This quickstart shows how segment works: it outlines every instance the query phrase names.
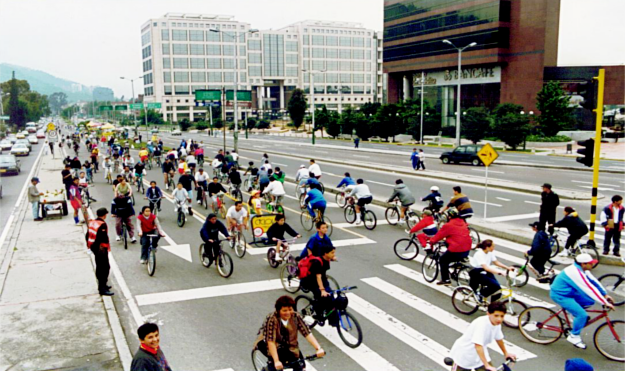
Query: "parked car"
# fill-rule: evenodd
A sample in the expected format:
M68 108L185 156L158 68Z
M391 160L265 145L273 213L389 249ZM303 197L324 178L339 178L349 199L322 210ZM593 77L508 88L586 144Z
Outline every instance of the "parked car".
M17 144L21 143L27 146L30 152L31 149L32 151L32 145L28 139L20 139L14 144Z
M11 173L15 174L19 174L21 170L20 165L20 161L16 159L16 157L12 155L0 155L0 173L2 175Z
M29 142L29 143L33 144L37 144L39 143L38 140L37 136L33 135L29 135L27 139Z
M482 145L463 145L456 147L452 152L445 152L441 154L440 158L443 164L456 163L468 162L475 166L479 166L483 164L477 153L482 147Z
M41 139L45 139L46 136L44 131L38 131L36 135L37 138Z
M28 156L30 152L30 150L25 144L21 143L17 143L12 146L10 153L13 155L18 156Z
M10 150L13 144L9 139L5 139L1 141L0 142L0 148L3 150Z
M172 131L171 135L174 136L181 136L182 134L180 130L175 130L173 131Z

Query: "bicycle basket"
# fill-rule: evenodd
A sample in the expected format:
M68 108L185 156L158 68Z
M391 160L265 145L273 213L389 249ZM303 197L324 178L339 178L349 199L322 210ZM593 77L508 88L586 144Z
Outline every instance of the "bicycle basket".
M347 308L348 304L348 299L345 294L341 293L339 294L338 294L334 301L334 305L337 310L344 310Z

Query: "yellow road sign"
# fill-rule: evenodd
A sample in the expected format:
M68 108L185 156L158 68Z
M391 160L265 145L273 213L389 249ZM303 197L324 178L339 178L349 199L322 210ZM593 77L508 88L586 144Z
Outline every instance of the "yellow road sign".
M498 158L498 154L492 146L488 143L487 142L478 153L479 158L483 162L485 166L489 166L491 164Z
M54 123L49 123L47 126L47 130L50 131L55 130L56 127L55 127Z

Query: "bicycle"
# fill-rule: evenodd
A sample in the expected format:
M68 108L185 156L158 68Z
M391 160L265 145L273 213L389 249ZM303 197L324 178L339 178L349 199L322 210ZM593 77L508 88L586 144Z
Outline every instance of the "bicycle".
M225 220L227 212L225 205L224 200L224 193L220 192L216 194L218 211L221 218Z
M340 208L345 208L347 205L347 193L346 186L341 186L343 187L337 188L338 192L336 193L335 200L337 204Z
M227 278L231 276L234 268L232 259L231 259L230 255L221 248L221 244L224 240L218 240L217 242L219 245L219 252L217 258L216 268L220 276ZM199 248L200 263L206 268L210 267L211 263L209 257L205 255L204 251L205 249L205 245L206 244L202 243Z
M321 326L331 317L335 311L338 316L338 323L336 327L339 336L346 345L351 348L357 348L362 342L363 338L363 334L359 323L351 313L347 311L348 299L344 292L358 288L356 286L352 286L330 291L329 294L334 296L334 308L327 313L315 316L315 312L313 304L313 300L309 296L303 295L298 296L295 300L295 310L299 312L303 318L314 321L309 326L311 329L318 324Z
M443 245L442 243L437 243L432 248L432 253L427 255L424 259L422 265L422 273L426 282L434 282L438 276L439 272L439 261L443 253L440 251ZM452 262L449 267L450 277L454 282L455 280L457 286L463 285L468 286L470 279L469 272L472 268L467 265L468 257L467 257L460 261Z
M567 256L573 259L580 254L585 253L589 254L594 259L598 262L595 267L599 264L599 253L596 247L586 243L585 244L581 243L581 239L578 239L575 243L573 247L569 248L566 252L566 256ZM554 233L550 233L550 246L552 246L552 253L551 258L557 256L560 251L560 246L559 237L563 235L559 228L558 229L554 229Z
M162 163L161 156L155 156L154 159L155 157L156 166L160 168L162 167Z
M265 198L268 200L267 206L267 210L271 212L275 212L279 214L284 214L284 209L282 205L281 200L283 196L274 196L272 195L266 194L268 197ZM273 196L274 200L271 200L272 196Z
M522 335L528 340L535 343L544 345L553 343L562 337L563 334L568 335L572 328L569 314L562 308L556 312L550 309L543 307L531 307L524 310L519 317L519 328ZM625 339L625 320L610 320L606 306L599 310L587 309L587 313L598 313L597 317L588 319L585 328L600 320L605 318L605 322L597 327L593 336L593 341L596 349L605 357L614 361L625 362L625 347L622 346ZM561 316L561 314L564 318L564 322Z
M451 299L453 307L460 313L470 315L480 309L486 312L488 305L485 296L481 301L477 294L480 292L481 284L476 292L470 286L459 286L455 288L452 294ZM501 287L501 298L497 301L502 301L506 303L506 313L503 322L507 327L514 328L518 328L518 315L528 308L526 304L514 298L511 279L507 277L508 287Z
M151 213L155 215L156 216L158 215L158 211L157 202L161 200L160 196L159 198L152 199L145 197L145 199L147 199L149 203L149 207L151 211Z
M409 238L405 238L397 240L394 245L394 251L397 256L402 260L408 261L413 260L418 256L419 252L419 247L420 243L416 237L416 234L412 234Z
M433 217L439 228L444 224L448 222L448 218L446 214L440 212L440 207L435 207L435 206L432 201L429 201L429 205L423 208L421 212L425 212L427 210L431 211Z
M295 237L290 240L282 240L281 249L283 250L278 253L275 246L269 248L267 252L267 259L269 266L275 269L283 262L290 263L295 263L295 258L291 255L290 250L290 244L294 244L298 237Z
M181 202L176 199L175 201L177 209L177 225L181 228L185 225L186 221L186 214L188 209L187 200Z
M497 368L498 371L512 371L512 368L508 365L516 363L516 361L510 358L508 358L502 365ZM454 360L450 357L445 357L444 359L444 363L448 366L453 366L454 364ZM452 370L454 369L453 367Z
M84 186L86 187L80 187L80 192L81 198L83 202L83 206L86 208L88 208L92 201L91 197L89 197L87 192L88 186Z
M173 189L175 188L174 177L174 172L172 171L173 172L169 172L167 177L166 188L174 190Z
M246 247L247 245L245 236L242 231L241 231L236 227L230 227L229 231L231 235L229 242L230 247L234 250L236 255L240 258L244 257L246 253Z
M377 223L377 217L373 211L367 209L366 205L361 206L361 220L367 230L372 230L376 227ZM353 197L349 197L348 200L349 205L344 209L344 215L346 222L350 224L354 224L356 220L356 214L355 203Z
M310 214L307 209L302 211L300 215L300 221L302 226L305 230L310 231L314 228L317 222L322 221L326 222L327 228L327 233L328 237L331 237L333 230L333 226L332 222L329 217L320 212L320 210L316 209L312 210L316 213L314 219Z
M298 258L294 258L295 262L288 262L281 268L280 275L281 284L286 291L292 294L297 293L301 289L302 292L307 293L310 291L301 285L299 275ZM338 281L331 276L326 274L326 277L330 286L330 289L335 290L340 288Z
M122 240L124 245L124 249L126 249L127 251L128 245L128 234L127 227L125 221L122 221L122 225L121 240Z
M258 190L259 189L259 185L257 180L254 175L250 175L245 179L243 183L243 188L247 190L247 192L250 192L254 190Z
M396 225L399 223L401 212L401 207L397 199L391 202L394 203L386 209L385 213L385 217L389 225ZM404 219L407 229L409 230L421 220L421 219L414 211L409 208L408 207L404 215Z
M546 261L551 264L549 268L545 269L545 274L541 277L537 271L529 263L530 257L526 255L526 262L522 265L511 265L515 268L514 272L507 271L506 275L507 279L509 277L511 281L511 286L518 287L523 287L528 283L529 279L529 275L528 271L531 270L535 275L539 277L537 280L540 283L547 283L551 284L555 278L556 274L554 266L561 265L561 263L554 261L550 260Z
M252 351L252 361L255 371L266 371L269 363L269 358L259 349L257 348ZM306 364L304 363L307 361L311 361L319 358L315 355L311 355L294 361L283 363L283 370L294 369L296 366L304 370Z
M146 265L149 276L153 276L155 272L156 268L156 256L157 248L153 246L153 240L155 237L159 237L159 235L153 234L152 234L145 235L149 238L148 257L147 263Z
M196 189L196 190L198 193L200 204L204 206L206 210L207 208L208 210L208 200L207 193L204 186L202 184L198 184L198 186Z
M243 196L241 191L240 188L241 185L239 184L231 184L230 188L230 192L229 192L231 196L232 197L236 200L241 201L243 200Z
M625 273L621 275L612 273L610 274L606 274L600 277L599 280L604 287L608 293L614 300L614 306L622 306L625 302L625 285L621 285L625 280ZM625 262L625 258L621 259Z
M105 178L108 184L113 184L112 171L110 167L109 168L105 168L105 174L106 172Z
M153 166L152 160L152 156L150 154L147 159L145 163L146 167L148 170L152 170Z
M145 192L145 187L143 183L143 174L139 174L135 176L135 180L137 187L137 191L142 194L146 193Z

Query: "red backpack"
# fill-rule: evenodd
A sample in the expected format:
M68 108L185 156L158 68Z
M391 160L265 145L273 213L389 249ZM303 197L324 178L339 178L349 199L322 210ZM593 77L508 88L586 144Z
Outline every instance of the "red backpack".
M319 261L319 263L323 264L321 258L311 255L300 260L298 264L299 274L299 279L303 279L309 276L310 274L310 270L312 263L313 259Z

